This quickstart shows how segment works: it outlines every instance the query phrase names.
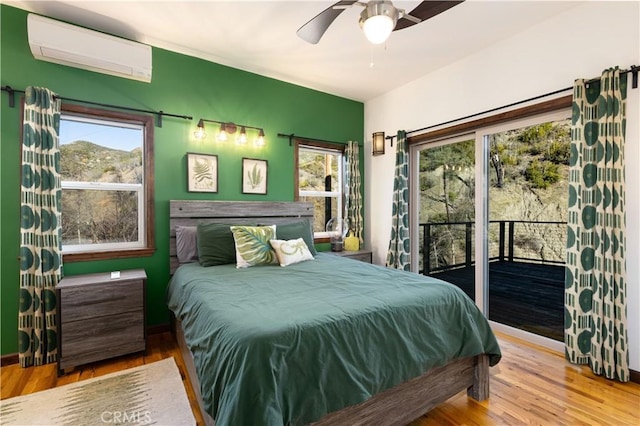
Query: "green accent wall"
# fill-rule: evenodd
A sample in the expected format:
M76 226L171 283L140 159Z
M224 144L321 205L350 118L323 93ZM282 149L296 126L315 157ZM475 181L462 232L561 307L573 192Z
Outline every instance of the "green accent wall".
M168 311L165 304L165 291L169 278L168 251L169 199L188 199L290 201L294 198L294 151L285 138L278 138L277 133L292 133L321 139L339 141L356 140L362 142L364 134L364 107L362 103L158 48L153 48L153 75L151 83L144 83L41 61L34 59L29 49L26 28L27 11L0 4L0 79L2 85L23 90L29 85L47 87L63 97L192 116L194 121L164 117L162 127L155 127L155 227L156 251L153 256L127 259L69 263L64 265L64 275L71 275L137 268L144 268L148 276L147 299L147 320L149 326L168 323ZM0 263L1 355L17 353L17 332L19 276L19 209L21 97L16 95L16 108L8 108L8 93L2 92L0 111ZM251 143L238 147L234 142L218 143L214 137L216 128L209 126L206 141L198 141L192 136L199 118L229 121L265 128L266 146L256 149ZM186 152L218 154L220 185L217 194L188 193L186 178ZM243 156L268 160L268 195L245 195L241 193L241 163Z

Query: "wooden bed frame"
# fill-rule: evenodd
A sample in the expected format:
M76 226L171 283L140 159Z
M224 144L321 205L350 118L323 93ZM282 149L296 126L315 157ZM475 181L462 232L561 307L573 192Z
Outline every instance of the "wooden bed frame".
M409 423L459 392L466 390L469 397L482 402L489 397L489 362L486 353L477 356L456 359L443 366L434 368L420 376L378 394L363 403L345 408L328 414L313 425L331 425L342 424L357 425L362 424L393 425ZM298 218L306 218L313 219L313 207L312 203L290 202L190 201L170 200L170 269L172 274L179 265L176 254L175 227L179 225L193 225L210 222L237 224L263 224L282 223ZM200 410L207 425L214 425L214 421L209 414L204 411L199 382L192 355L187 346L180 321L174 319L172 324L187 370L194 393L197 397Z

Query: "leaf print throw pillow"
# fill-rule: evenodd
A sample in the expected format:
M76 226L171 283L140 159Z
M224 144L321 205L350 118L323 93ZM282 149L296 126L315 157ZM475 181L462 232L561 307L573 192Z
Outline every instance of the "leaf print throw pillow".
M293 264L308 260L314 260L314 258L305 242L303 238L297 238L299 239L285 240L270 240L270 243L276 253L280 266L284 267Z
M269 242L270 240L275 238L276 232L276 225L268 226L230 226L234 238L236 251L236 268L244 268L257 265L274 264L278 263L277 257Z

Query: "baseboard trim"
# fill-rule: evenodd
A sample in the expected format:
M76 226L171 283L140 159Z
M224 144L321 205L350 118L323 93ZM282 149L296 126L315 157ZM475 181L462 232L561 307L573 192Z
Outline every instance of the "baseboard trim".
M150 326L146 328L147 335L158 334L172 331L170 326L167 322L166 324L162 324ZM19 363L18 353L13 353L0 356L0 366L6 366Z
M0 357L0 366L5 366L9 365L16 364L19 362L18 353L14 353L10 354L4 355Z
M146 328L147 335L154 334L158 334L172 331L169 323L164 323L166 324L161 324L149 326Z
M632 370L630 368L630 381L636 383L636 384L640 384L640 371Z

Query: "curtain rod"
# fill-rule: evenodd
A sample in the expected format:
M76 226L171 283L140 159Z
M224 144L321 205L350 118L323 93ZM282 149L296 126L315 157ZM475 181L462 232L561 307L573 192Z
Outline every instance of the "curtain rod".
M161 110L159 111L147 110L129 107L115 105L95 102L63 97L56 94L54 97L61 100L91 105L138 112L152 114L157 116L157 126L162 128L162 117L164 116L180 118L187 120L192 120L193 116L190 116L167 113ZM15 93L25 93L24 90L13 89L10 85L1 86L1 90L8 93L9 97L9 107L13 108L15 105Z
M487 110L451 120L441 123L405 132L407 135L431 129L437 127L445 125L475 117L500 110L532 101L549 96L568 91L573 89L573 87L569 87L557 90L530 98ZM629 69L622 72L622 74L632 73L632 88L638 88L638 73L640 70L640 66L633 65ZM600 77L588 80L586 83L591 83L599 81ZM397 137L396 135L391 135L386 137L386 139L391 139L391 143L393 143L393 139Z
M277 136L283 138L288 138L289 140L289 145L292 146L292 142L294 138L303 139L312 142L320 142L338 145L344 146L346 144L344 143L338 142L320 139L296 135L294 133L288 134L278 133Z

